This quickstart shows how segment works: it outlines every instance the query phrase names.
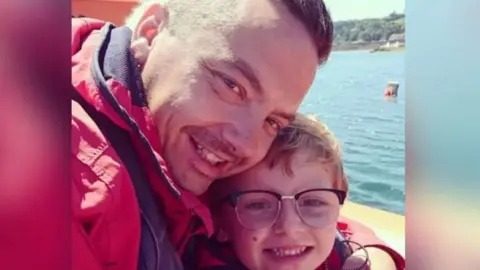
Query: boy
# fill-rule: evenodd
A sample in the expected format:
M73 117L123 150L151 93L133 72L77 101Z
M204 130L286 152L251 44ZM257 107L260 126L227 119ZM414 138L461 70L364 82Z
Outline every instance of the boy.
M209 191L217 229L216 243L208 242L210 255L216 247L225 246L221 254L217 254L217 259L224 260L215 262L204 253L200 254L200 265L206 269L259 269L263 270L274 269L341 269L341 264L349 269L368 269L370 263L370 269L402 269L402 262L397 264L384 252L373 252L371 258L365 257L365 249L360 249L344 262L339 262L333 249L337 233L337 221L348 190L348 185L338 144L335 138L325 125L313 117L298 114L296 120L289 126L281 131L265 159L250 170L230 178L215 182ZM233 252L231 259L224 259L229 257L227 241Z

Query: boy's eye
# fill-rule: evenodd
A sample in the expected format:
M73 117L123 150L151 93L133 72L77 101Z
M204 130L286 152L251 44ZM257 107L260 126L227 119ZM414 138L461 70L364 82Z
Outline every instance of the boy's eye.
M303 201L302 199L301 205L304 206L317 207L321 207L326 205L325 202L319 199L304 199Z
M245 208L249 210L264 210L272 208L271 204L266 202L262 202L258 201L259 202L251 202L246 205Z

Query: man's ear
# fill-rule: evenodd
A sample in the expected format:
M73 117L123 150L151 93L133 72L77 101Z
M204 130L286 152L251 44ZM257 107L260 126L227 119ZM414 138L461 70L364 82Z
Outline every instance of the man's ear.
M138 7L132 14L127 23L130 27L133 33L133 40L145 39L150 46L156 35L161 31L168 21L168 7L164 4L156 2L147 2Z
M127 25L132 29L132 37L131 50L138 65L141 69L146 62L151 50L155 38L160 31L162 31L168 20L168 10L167 6L159 3L151 2L147 2L138 7L132 14L127 21Z

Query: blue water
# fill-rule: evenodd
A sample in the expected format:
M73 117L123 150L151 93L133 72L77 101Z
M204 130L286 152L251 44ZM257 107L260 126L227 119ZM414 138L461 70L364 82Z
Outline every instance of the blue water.
M389 211L404 214L405 204L405 75L404 52L372 53L361 51L353 52L334 52L325 66L319 69L315 82L302 105L300 111L314 113L327 124L340 141L343 149L346 171L349 176L350 188L349 198L353 201ZM390 80L400 82L399 95L394 102L384 100L383 93L385 87Z

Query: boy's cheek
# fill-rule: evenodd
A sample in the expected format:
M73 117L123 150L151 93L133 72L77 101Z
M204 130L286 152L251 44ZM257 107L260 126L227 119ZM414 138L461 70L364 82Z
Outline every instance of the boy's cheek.
M334 243L336 234L336 227L334 226L330 226L330 227L319 230L313 231L312 234L315 238L316 246L316 256L313 256L319 261L315 262L318 264L318 262L322 262L327 259L333 248Z
M333 247L336 235L336 226L334 225L326 228L314 230L312 232L313 238L314 236L316 240L316 244L319 245L322 250L326 250L330 251Z
M263 247L263 240L267 238L268 234L265 230L261 230L253 231L243 229L239 229L234 236L235 237L233 243L235 252L244 265L250 268L255 266L256 269L262 263L260 263Z

